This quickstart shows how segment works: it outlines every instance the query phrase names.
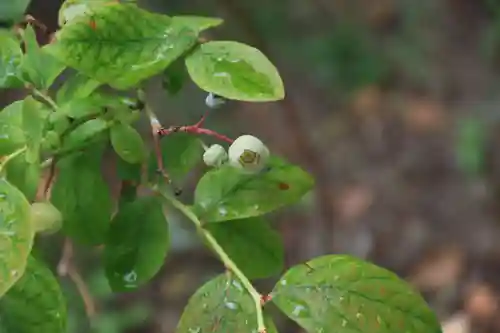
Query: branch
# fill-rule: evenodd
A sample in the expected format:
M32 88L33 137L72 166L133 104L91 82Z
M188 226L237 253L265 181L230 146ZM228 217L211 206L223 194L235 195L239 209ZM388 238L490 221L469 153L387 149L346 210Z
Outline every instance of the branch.
M161 195L173 205L176 208L185 215L188 219L192 221L197 229L205 238L228 270L234 274L241 282L254 301L257 317L258 333L265 333L266 329L264 321L262 306L264 302L267 298L262 296L254 287L250 281L231 259L210 232L202 227L202 223L198 218L188 207L165 191L161 191L158 187L153 187L153 190Z
M44 101L47 104L55 111L58 111L58 107L54 100L49 96L41 91L33 87L31 90L34 96L38 97Z
M197 124L193 125L183 126L174 126L166 129L162 127L158 132L158 136L165 136L169 135L173 133L181 132L194 134L201 135L206 135L214 137L222 141L226 142L230 144L234 142L234 140L224 135L212 130L206 128L202 128Z
M204 124L209 112L207 110L202 117L197 123L193 125L181 126L173 126L166 128L161 127L157 132L160 137L169 135L175 133L181 132L194 134L201 135L206 135L214 137L222 141L226 142L230 144L234 142L234 140L224 135L212 130L205 128L200 127Z
M91 320L94 318L97 312L95 302L85 282L74 265L73 260L73 245L70 239L66 238L65 241L61 258L59 263L57 267L58 274L62 277L69 276L69 277L75 285L84 303L86 315Z
M163 161L160 143L160 132L163 128L155 113L151 109L146 103L144 109L144 110L149 119L151 128L151 132L153 139L153 143L157 162L158 170L157 170L163 177L167 182L171 182L170 178L167 172L165 171Z
M0 173L4 170L7 164L13 159L19 155L23 153L27 150L27 146L25 146L15 151L9 155L3 157L0 162Z

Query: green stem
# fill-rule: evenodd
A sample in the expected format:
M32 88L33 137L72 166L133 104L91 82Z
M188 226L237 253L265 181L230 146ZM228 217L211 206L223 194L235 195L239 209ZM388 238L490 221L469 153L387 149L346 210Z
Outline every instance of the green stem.
M186 206L181 202L167 192L163 191L156 187L152 188L164 197L177 209L193 222L198 230L206 239L213 249L218 255L220 259L228 270L235 274L235 275L241 282L254 301L257 317L258 333L266 332L263 312L261 302L261 295L254 287L250 281L231 259L210 232L202 227L202 223L196 215Z
M3 158L0 165L0 173L3 172L4 169L8 163L10 161L16 157L23 153L27 150L27 146L25 146L21 148Z
M48 104L54 111L58 111L58 107L54 100L49 96L45 94L39 90L35 88L33 88L32 91L34 95L40 98Z

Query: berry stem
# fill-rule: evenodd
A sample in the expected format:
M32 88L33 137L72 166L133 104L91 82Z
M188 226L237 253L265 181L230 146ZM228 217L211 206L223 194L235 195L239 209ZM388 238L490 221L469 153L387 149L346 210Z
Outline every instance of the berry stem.
M194 134L201 135L206 135L214 137L220 140L232 144L234 140L224 135L212 130L204 128L198 127L195 123L195 125L182 126L178 127L163 128L159 129L157 133L161 137L169 135L173 133L181 132Z
M226 268L238 278L252 298L254 302L257 318L257 330L262 333L266 331L262 306L262 296L255 288L250 281L232 260L229 256L210 232L202 227L202 223L196 215L186 206L167 192L161 190L158 186L154 186L153 190L161 195L190 220L192 221L200 233L208 242L219 257Z

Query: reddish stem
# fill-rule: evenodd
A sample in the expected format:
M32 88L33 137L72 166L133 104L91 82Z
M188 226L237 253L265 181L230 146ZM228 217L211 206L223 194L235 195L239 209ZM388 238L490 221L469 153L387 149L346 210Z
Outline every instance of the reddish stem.
M186 126L182 128L181 127L181 131L188 133L192 133L195 134L212 136L218 139L226 142L230 144L234 142L234 140L224 135L209 129L197 127L198 126Z
M176 132L182 132L201 135L206 135L211 136L231 144L234 140L224 135L209 129L199 127L198 124L193 125L177 127L171 127L167 129L164 128L159 130L158 131L159 136L166 136Z

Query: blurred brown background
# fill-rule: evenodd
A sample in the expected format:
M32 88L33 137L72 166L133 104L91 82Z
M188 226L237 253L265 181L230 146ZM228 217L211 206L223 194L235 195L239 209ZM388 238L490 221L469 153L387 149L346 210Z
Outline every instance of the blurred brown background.
M209 32L210 38L239 40L259 48L278 66L285 83L288 97L281 103L254 104L231 102L209 118L207 125L234 137L247 132L259 136L276 152L301 165L316 176L318 188L298 205L272 216L286 241L288 266L326 253L350 253L393 270L419 288L441 319L446 333L500 332L500 311L497 306L500 289L500 139L500 1L491 0L185 0L142 0L143 6L163 13L216 16L226 19L225 25ZM173 246L162 273L149 285L132 294L111 295L95 253L79 252L80 267L98 305L98 316L91 331L102 333L172 333L188 297L208 278L222 269L179 221L172 215ZM149 100L166 125L193 123L203 114L205 94L191 84L178 96L170 97L152 82ZM82 304L71 282L63 281L70 305L71 333L90 332ZM30 12L50 27L55 28L59 0L33 0ZM278 316L277 321L281 333L301 332L298 327ZM45 246L55 265L61 248L52 241ZM6 104L22 92L1 92L0 104ZM271 290L272 280L259 282L262 291Z

